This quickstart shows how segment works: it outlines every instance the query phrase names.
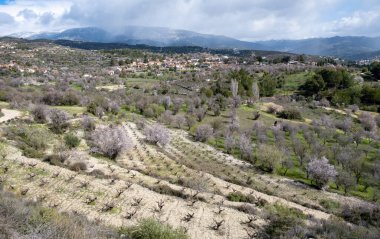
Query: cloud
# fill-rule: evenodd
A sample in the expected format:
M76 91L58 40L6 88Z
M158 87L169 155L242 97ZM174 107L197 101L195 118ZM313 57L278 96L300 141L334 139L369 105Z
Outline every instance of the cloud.
M28 20L38 17L37 13L34 11L30 9L25 9L21 11L16 15L18 16L22 16L24 19Z
M14 18L10 15L4 12L0 12L0 25L6 25L13 24L15 22Z
M380 31L380 2L376 0L362 0L359 5L356 0L254 0L119 0L15 0L5 5L0 5L0 12L5 12L15 20L13 30L22 31L26 30L41 31L61 30L72 27L95 26L116 32L122 32L124 26L131 25L156 26L190 30L204 33L224 35L246 40L278 39L291 38L299 38L340 35L373 35ZM0 28L0 34L4 34L4 30Z

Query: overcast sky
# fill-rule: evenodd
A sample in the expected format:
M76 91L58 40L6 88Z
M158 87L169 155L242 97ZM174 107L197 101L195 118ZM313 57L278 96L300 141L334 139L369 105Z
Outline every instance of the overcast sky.
M253 41L271 39L299 39L313 37L342 36L351 35L380 36L380 0L0 0L0 35L4 35L19 32L29 32L58 31L74 27L95 26L114 31L122 31L123 26L130 25L157 26L196 31L202 33L224 35L244 40Z

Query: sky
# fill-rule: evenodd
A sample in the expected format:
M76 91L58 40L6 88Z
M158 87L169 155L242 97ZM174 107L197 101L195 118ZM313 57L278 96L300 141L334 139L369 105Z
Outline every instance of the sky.
M166 27L176 29L183 29L208 34L224 35L242 40L253 41L275 39L301 39L315 37L348 36L380 36L380 0L0 0L0 35L7 35L20 32L36 32L61 31L69 28L93 26L118 33L122 32L124 26L133 25Z

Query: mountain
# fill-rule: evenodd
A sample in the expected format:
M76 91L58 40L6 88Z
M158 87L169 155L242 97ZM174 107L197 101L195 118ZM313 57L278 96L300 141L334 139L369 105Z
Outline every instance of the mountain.
M338 37L324 38L315 38L300 40L277 40L263 41L255 42L261 45L264 49L278 51L289 52L301 54L319 55L326 56L333 56L350 59L354 59L362 54L368 54L380 50L380 37L354 37L352 36L342 37L336 36Z
M59 32L35 34L26 38L30 39L69 40L106 43L125 43L134 45L139 44L143 44L160 47L169 46L198 46L208 48L214 48L218 49L227 48L252 49L260 47L257 43L246 42L223 36L202 34L190 31L180 30L158 27L128 26L121 31L122 32L117 34L98 28L91 27L83 28L74 28Z
M99 28L94 27L78 28L69 29L61 32L50 32L37 34L27 33L14 34L15 37L24 37L28 39L68 40L73 41L93 42L102 43L120 43L132 45L146 45L159 47L176 46L197 46L205 48L218 49L241 49L256 50L275 51L291 53L327 56L331 56L354 60L363 59L371 59L371 57L378 56L378 51L380 51L380 37L356 37L350 36L344 37L314 38L299 40L276 40L249 42L239 40L225 36L202 34L190 31L159 27L127 26L116 33Z

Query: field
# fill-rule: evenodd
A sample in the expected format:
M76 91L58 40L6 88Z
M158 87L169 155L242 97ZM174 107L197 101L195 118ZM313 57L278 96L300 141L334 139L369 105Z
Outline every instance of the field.
M353 83L349 89L361 93L353 100L359 104L341 104L352 99L342 86L327 88L317 96L304 94L303 89L315 90L315 76L326 70L330 75L339 74L351 80L348 69L317 68L310 63L295 66L271 62L261 65L238 65L241 59L235 56L220 69L193 66L187 71L163 66L164 59L187 64L191 58L212 59L204 53L192 55L120 51L85 51L42 43L30 43L30 52L14 43L15 54L5 48L4 64L14 58L22 67L33 52L36 67L50 66L49 70L26 76L12 68L3 70L0 93L0 200L20 200L17 211L25 211L29 202L33 202L33 210L46 210L70 224L66 216L74 215L87 219L78 227L79 233L92 225L114 232L108 238L122 238L121 234L148 227L145 231L160 229L194 238L226 239L255 238L340 238L378 238L380 215L380 171L379 114L376 110L375 96L367 86L375 82ZM138 78L127 69L137 64L146 68L144 74L151 78ZM37 223L29 227L38 232ZM26 232L18 229L17 233L27 236ZM120 74L110 75L117 68ZM367 92L369 96L364 98L361 92ZM76 234L75 239L87 238ZM44 220L41 214L35 221ZM353 73L359 69L349 68Z

